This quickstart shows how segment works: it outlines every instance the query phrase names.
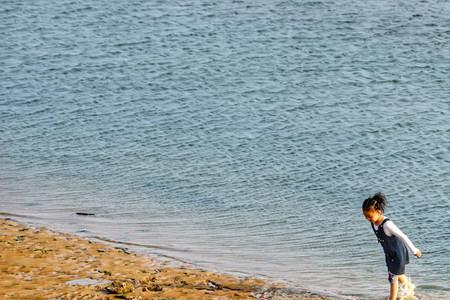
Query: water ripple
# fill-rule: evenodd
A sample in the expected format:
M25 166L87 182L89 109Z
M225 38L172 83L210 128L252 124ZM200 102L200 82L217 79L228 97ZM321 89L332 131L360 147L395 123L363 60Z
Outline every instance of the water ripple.
M210 266L265 275L289 281L293 285L321 290L316 282L328 282L327 288L334 293L378 299L385 289L383 257L367 223L360 215L361 200L380 189L392 200L387 212L425 253L424 259L410 264L408 271L417 281L418 293L448 299L448 226L450 215L448 195L450 148L448 69L449 6L442 1L382 2L340 1L205 1L177 2L135 0L131 2L81 1L49 1L39 4L6 1L0 9L0 204L3 210L22 216L40 216L54 226L77 232L81 227L96 235L140 245L155 244L172 256ZM81 220L72 215L79 208L95 211L96 218ZM363 281L368 272L381 280Z

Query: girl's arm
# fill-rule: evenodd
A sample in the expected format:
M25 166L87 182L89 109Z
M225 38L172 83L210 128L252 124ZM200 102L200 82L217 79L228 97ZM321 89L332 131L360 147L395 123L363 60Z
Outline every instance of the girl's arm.
M391 221L390 220L384 224L384 228L386 235L391 236L393 235L397 237L404 242L411 251L413 254L417 255L420 250L416 248L409 238Z

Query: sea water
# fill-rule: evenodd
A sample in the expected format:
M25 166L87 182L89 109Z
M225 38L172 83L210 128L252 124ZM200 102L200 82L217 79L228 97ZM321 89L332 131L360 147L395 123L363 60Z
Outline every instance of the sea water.
M441 0L377 1L333 0L313 1L247 0L207 1L26 0L1 2L0 15L0 210L27 216L28 221L53 228L139 245L151 252L226 272L240 272L287 282L290 286L343 296L378 299L387 293L388 283L382 250L361 211L361 202L372 193L383 191L390 202L386 212L423 252L423 259L412 258L406 270L417 286L416 295L447 299L450 294L450 221L450 124L449 119L450 97L450 4ZM89 212L96 216L78 216L75 212Z

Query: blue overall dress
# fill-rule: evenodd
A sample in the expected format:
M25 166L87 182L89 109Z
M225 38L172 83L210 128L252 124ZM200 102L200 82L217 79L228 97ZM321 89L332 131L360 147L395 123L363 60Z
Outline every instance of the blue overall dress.
M389 281L392 282L393 276L398 275L404 274L405 270L405 265L409 263L409 258L408 251L404 243L400 239L393 235L391 236L387 236L384 231L383 226L389 219L385 218L381 224L379 225L377 231L372 223L371 225L373 230L378 239L378 243L379 242L383 248L385 254L385 258L389 274Z

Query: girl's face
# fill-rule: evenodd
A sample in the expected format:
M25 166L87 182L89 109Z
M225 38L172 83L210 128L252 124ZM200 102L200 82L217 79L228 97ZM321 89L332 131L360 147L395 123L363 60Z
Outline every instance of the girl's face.
M367 210L363 212L364 215L366 219L370 222L374 224L379 220L380 220L382 215L382 211L381 210L377 210L372 206Z

